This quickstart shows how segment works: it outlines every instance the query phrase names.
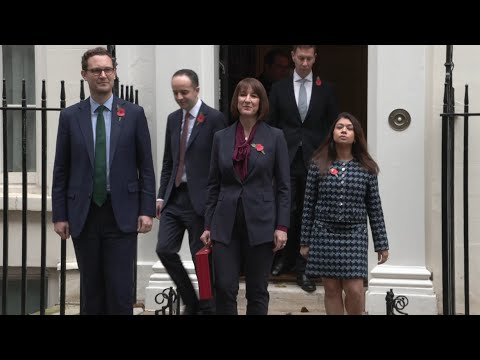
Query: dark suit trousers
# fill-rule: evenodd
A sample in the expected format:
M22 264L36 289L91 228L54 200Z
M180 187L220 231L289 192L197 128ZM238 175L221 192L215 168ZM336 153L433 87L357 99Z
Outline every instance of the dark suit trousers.
M113 315L133 315L133 308L135 252L137 244L137 233L125 233L119 230L113 212L110 195L103 206L99 207L92 202L85 225L79 237L72 239L80 272L81 315L100 315L104 314Z
M175 284L184 304L188 306L191 310L195 311L199 308L208 312L213 312L214 302L213 300L199 302L197 295L187 272L183 265L180 257L178 253L180 250L185 231L188 230L189 243L192 260L195 265L195 255L203 246L200 237L204 230L204 217L197 215L191 203L187 185L183 182L178 188L174 188L169 201L161 215L156 252L166 270Z
M245 273L247 308L246 315L267 315L269 302L268 283L269 275L273 260L273 231L272 234L272 242L267 243L255 246L251 246L249 242L243 207L240 199L239 199L231 241L229 245L217 242L214 243L213 249L216 295L216 309L218 315L238 315L237 300L240 272L243 267Z
M285 256L287 264L295 264L297 275L305 272L306 260L300 253L300 242L301 226L303 211L303 206L305 191L307 174L308 174L303 157L302 149L300 146L291 165L291 206L290 227L288 233L288 240L285 249L281 250L277 256Z

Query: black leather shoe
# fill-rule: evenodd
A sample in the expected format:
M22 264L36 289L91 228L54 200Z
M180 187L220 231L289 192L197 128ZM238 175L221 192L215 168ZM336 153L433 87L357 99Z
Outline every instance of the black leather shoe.
M198 307L195 307L186 305L182 314L183 315L198 315L199 313Z
M285 260L285 259L281 257L275 261L272 267L271 274L274 276L278 276L282 273L286 271Z
M304 291L309 292L313 292L317 289L316 288L315 282L306 276L305 273L301 273L297 275L297 283Z

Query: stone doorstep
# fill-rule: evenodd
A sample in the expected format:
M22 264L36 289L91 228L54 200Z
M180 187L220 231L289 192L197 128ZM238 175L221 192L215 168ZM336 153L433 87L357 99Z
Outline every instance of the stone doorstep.
M269 315L325 315L324 302L324 288L317 285L317 290L312 293L307 293L294 283L290 282L282 282L276 281L270 282L268 288L270 296L269 309ZM243 316L246 312L245 283L241 281L237 299L238 305L238 313ZM74 303L70 303L66 305L65 315L79 315L79 305ZM141 304L136 304L133 310L133 315L154 315L154 311L144 311ZM60 309L59 304L50 308L46 309L46 315L60 315ZM38 311L35 315L39 315Z
M310 293L306 292L300 288L297 284L289 282L270 282L268 288L270 296L268 315L325 315L324 302L324 288L317 285L317 291ZM245 283L241 282L237 300L239 314L245 314L247 301L245 297Z
M325 315L324 303L324 288L317 285L317 290L312 293L307 293L294 283L288 282L270 282L268 288L270 296L269 309L268 315ZM237 301L239 315L245 315L247 302L245 296L245 283L241 281ZM154 311L145 311L142 315L154 315Z

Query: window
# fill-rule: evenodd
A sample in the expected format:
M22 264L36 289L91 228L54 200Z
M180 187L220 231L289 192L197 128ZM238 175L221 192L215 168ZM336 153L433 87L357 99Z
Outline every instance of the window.
M3 77L6 81L6 94L8 106L21 106L22 92L22 79L25 79L27 106L34 107L36 102L35 85L35 49L34 45L2 45L2 65ZM8 111L7 120L8 131L7 135L8 143L8 168L9 172L22 172L22 111ZM28 111L27 114L26 142L27 146L27 172L36 172L36 111Z

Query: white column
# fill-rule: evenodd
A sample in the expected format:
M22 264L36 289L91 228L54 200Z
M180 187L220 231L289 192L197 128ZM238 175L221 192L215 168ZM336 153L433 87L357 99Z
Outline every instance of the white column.
M171 88L171 77L178 70L185 68L194 70L199 75L200 91L200 98L211 107L218 108L218 48L213 45L157 45L154 52L155 64L155 100L156 104L155 111L156 125L154 137L156 142L156 151L157 165L156 179L159 186L163 158L166 123L168 115L179 108L174 99ZM150 277L145 294L145 305L148 310L158 309L162 306L155 303L155 296L170 286L175 287L159 260L153 267L153 273ZM179 254L186 269L189 274L194 286L198 290L198 285L190 253L186 234ZM158 232L158 221L154 230ZM155 248L150 250L155 254Z
M426 267L426 201L425 197L426 179L426 120L429 114L428 96L430 84L427 70L431 68L431 50L429 46L418 45L410 46L379 46L369 46L368 91L368 138L369 150L380 166L379 184L391 255L386 265L377 266L377 258L371 243L369 259L370 276L366 298L366 311L370 314L386 314L386 292L392 288L395 295L405 295L410 303L404 310L407 314L437 314L437 303L430 272ZM389 125L388 120L390 112L399 108L407 110L411 116L411 124L405 131L395 131Z

